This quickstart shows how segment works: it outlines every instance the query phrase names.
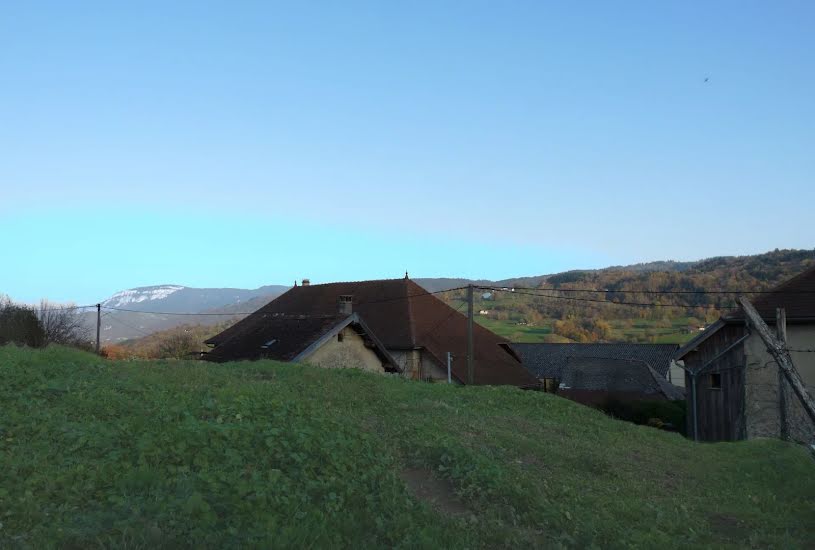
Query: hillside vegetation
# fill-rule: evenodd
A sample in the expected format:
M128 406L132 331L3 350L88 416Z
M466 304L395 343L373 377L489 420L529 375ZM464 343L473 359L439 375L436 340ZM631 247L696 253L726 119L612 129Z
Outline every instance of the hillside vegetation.
M682 343L690 339L699 327L711 322L736 305L737 294L704 294L705 291L732 291L745 292L766 290L815 265L815 250L779 250L755 256L713 258L691 263L677 263L663 262L599 270L573 271L548 276L498 282L497 286L522 286L535 289L531 291L496 292L487 300L479 299L475 311L489 311L487 315L479 315L478 320L493 331L517 342L600 341L625 341L647 343ZM463 290L443 295L452 305L457 306L463 298ZM617 305L597 301L658 304L652 307ZM658 294L677 291L695 292L699 294ZM586 289L598 289L602 292L581 292Z
M351 370L334 371L270 362L219 364L188 361L108 361L83 352L54 347L36 351L0 346L0 547L106 547L147 548L208 547L526 547L683 548L690 544L724 547L808 547L815 538L815 465L805 449L773 440L728 444L694 444L677 435L612 420L595 411L551 395L508 388L462 387L415 382Z

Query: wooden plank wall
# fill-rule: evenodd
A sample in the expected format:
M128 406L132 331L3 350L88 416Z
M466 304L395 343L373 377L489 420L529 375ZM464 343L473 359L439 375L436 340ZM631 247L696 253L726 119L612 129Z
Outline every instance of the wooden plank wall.
M744 371L745 359L743 344L731 350L720 358L702 374L697 377L697 404L699 441L731 441L745 438L744 413ZM726 325L698 346L697 350L688 354L685 358L685 366L696 371L744 335L744 327L740 325ZM688 393L688 435L692 438L693 430L691 379L686 373L686 389ZM711 373L718 373L721 377L721 389L711 389Z

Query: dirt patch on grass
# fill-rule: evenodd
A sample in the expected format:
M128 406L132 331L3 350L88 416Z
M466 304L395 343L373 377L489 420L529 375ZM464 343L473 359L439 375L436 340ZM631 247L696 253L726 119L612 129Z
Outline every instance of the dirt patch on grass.
M744 526L742 521L730 515L719 513L715 513L710 516L710 524L713 531L729 538L738 537L742 536L744 533Z
M457 497L451 482L434 477L431 471L426 469L406 469L400 472L400 477L416 499L429 503L439 510L449 515L462 515L470 512Z

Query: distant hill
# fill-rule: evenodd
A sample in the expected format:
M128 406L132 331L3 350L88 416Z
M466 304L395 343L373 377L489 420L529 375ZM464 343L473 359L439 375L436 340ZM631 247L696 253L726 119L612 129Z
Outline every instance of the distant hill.
M241 318L243 313L252 312L286 291L289 287L278 285L263 286L255 289L217 288L195 288L176 285L158 285L124 290L102 301L103 311L101 338L103 345L141 337L181 325L213 325L229 320L231 316L215 314L233 314L235 318ZM85 324L95 331L96 312L88 312L83 315ZM201 315L172 315L180 313L192 313ZM129 311L117 311L103 308L115 308Z
M811 250L778 250L756 255L715 257L691 262L658 261L621 266L614 266L598 269L574 270L553 274L510 278L496 281L458 278L423 278L415 280L425 288L433 292L455 288L471 284L487 286L510 287L516 286L537 288L543 285L554 286L568 282L586 281L590 280L598 282L608 279L619 279L620 274L627 274L632 278L641 281L648 279L650 273L665 273L686 275L690 278L705 279L704 275L716 277L726 275L737 280L750 280L751 285L772 286L815 263L815 249Z
M429 291L436 292L473 284L482 286L548 288L607 288L606 298L621 299L613 291L654 290L766 289L815 264L815 250L776 250L763 254L748 256L724 256L689 262L661 261L589 270L575 270L554 274L511 278L497 281L459 278L420 278L415 281ZM104 311L102 343L115 343L183 325L212 325L240 318L258 309L287 290L289 286L269 285L255 289L217 288L194 288L177 285L159 285L125 290L117 293L102 302L104 306L135 311ZM617 309L610 311L609 306L574 303L565 304L561 301L536 299L536 303L518 298L512 305L513 310L506 304L506 321L534 318L562 319L566 316L579 316L606 319L630 318L634 313ZM689 311L675 313L685 315L694 314L704 320L704 311L690 311L693 306L719 305L721 298L701 296L693 301L679 301L673 297L657 298L662 302L688 305ZM653 301L653 295L627 293L627 301ZM95 313L87 313L86 322L95 329ZM166 315L146 312L177 313L194 313L199 315ZM672 313L666 310L659 315Z

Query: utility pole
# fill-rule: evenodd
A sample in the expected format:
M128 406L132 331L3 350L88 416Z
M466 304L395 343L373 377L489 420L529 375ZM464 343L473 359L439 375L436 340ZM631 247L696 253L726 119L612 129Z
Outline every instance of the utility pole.
M452 384L451 375L452 353L448 351L447 354L447 380L448 384Z
M786 381L782 369L778 368L779 408L780 434L782 439L786 440L789 439L789 429L787 417L787 406ZM784 308L776 308L776 334L779 341L785 348L787 347L786 326L786 316Z
M740 296L738 300L745 312L750 322L756 329L759 335L766 345L768 351L773 357L812 421L815 422L815 400L810 396L795 367L786 346L775 337L754 307L746 298Z
M474 288L472 284L469 284L467 288L468 312L467 337L467 358L468 384L474 384L474 353L473 330L474 314L473 307L473 292Z
M95 349L97 355L100 351L100 340L101 318L101 303L96 304L97 314L96 338L96 344Z

